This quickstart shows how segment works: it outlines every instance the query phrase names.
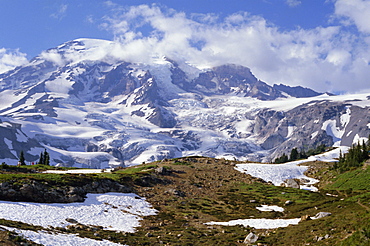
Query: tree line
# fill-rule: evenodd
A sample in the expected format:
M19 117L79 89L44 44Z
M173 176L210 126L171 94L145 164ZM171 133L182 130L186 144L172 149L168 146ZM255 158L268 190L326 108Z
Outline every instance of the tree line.
M316 155L322 153L326 151L327 147L325 144L320 144L322 145L319 145L315 148L310 149L306 151L302 150L300 152L297 148L293 148L291 151L289 156L284 153L283 155L279 157L274 160L274 163L279 164L297 160L301 159L305 159L309 157L309 156Z
M347 171L353 168L361 167L363 164L363 162L369 159L370 143L370 134L367 143L363 140L360 144L360 140L357 144L354 144L351 146L346 154L342 154L342 152L340 152L339 161L334 164L333 168L341 172Z
M50 165L50 156L46 149L44 151L40 153L40 156L37 164ZM26 165L26 163L23 150L20 152L18 164L21 165Z

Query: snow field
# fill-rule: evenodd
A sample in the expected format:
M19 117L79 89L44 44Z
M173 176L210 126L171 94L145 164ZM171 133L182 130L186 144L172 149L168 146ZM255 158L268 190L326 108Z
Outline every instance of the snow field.
M270 211L283 212L284 210L284 208L274 205L261 205L261 207L257 207L255 208L261 211Z
M86 200L82 203L71 203L67 204L57 203L44 204L38 203L0 201L0 217L4 219L23 222L26 223L41 226L46 228L51 226L56 227L65 227L71 224L65 220L68 218L75 219L80 223L86 225L102 226L105 230L110 230L126 232L134 232L136 227L140 226L140 221L142 216L155 215L157 211L151 207L151 205L142 198L132 193L108 193L104 194L88 194Z
M244 219L232 220L228 222L209 222L205 224L208 225L213 225L232 226L239 225L248 226L252 227L256 229L273 229L282 227L286 227L290 225L296 225L300 222L300 218L296 218L294 219Z
M23 236L29 240L42 245L47 246L77 246L75 245L82 246L122 246L122 244L113 243L113 242L105 240L100 241L88 238L82 238L75 234L71 234L53 233L45 231L38 231L38 232L27 230L21 230L9 227L3 227L8 230L12 231Z
M337 161L336 158L338 158L340 151L344 153L348 151L348 147L344 146L341 146L328 152L310 157L304 160L300 160L286 163L282 164L263 164L259 163L237 164L235 169L241 172L246 173L251 175L262 179L268 182L272 182L276 186L280 186L287 179L298 179L307 180L308 182L303 185L299 188L313 191L317 191L317 187L311 186L319 181L318 180L305 176L304 173L308 167L306 166L300 166L298 165L310 161L319 161L330 162Z

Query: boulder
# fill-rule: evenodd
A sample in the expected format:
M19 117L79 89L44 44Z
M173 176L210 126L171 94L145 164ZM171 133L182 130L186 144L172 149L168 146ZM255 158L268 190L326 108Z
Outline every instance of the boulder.
M251 232L246 236L246 237L243 243L246 244L250 244L254 243L258 240L258 236L255 234Z
M310 218L314 220L317 219L318 219L329 216L332 214L329 212L320 212L318 213L313 217Z
M304 221L311 220L311 217L308 215L304 215L302 216L301 217L300 222Z
M299 182L294 179L287 179L286 181L285 179L284 186L287 187L294 188L298 188L298 189L300 188L299 183Z

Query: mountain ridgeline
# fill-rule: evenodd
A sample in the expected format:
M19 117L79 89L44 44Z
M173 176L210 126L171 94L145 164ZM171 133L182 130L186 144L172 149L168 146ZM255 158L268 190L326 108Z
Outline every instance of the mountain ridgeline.
M87 39L77 39L46 51L25 65L0 75L0 159L10 164L16 163L22 150L27 163L38 160L40 151L48 150L51 165L103 168L110 166L138 164L144 162L193 155L244 160L270 161L284 153L288 154L292 148L307 150L322 145L350 145L360 139L369 136L370 116L370 102L366 95L336 96L318 93L308 88L279 85L270 85L257 79L248 68L238 65L228 64L202 70L173 58L158 58L146 63L132 63L113 56L107 51L115 42Z

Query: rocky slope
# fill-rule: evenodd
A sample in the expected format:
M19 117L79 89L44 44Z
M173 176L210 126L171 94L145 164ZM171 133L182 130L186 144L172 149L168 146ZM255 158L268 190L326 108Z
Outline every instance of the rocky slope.
M149 63L132 63L122 60L111 52L117 43L102 40L80 39L65 43L55 48L45 51L25 65L0 75L0 160L14 165L22 149L28 162L37 161L39 153L45 149L50 153L51 163L66 166L101 168L111 166L136 164L169 158L193 155L269 161L294 147L309 149L319 144L334 145L350 145L360 139L368 136L370 119L369 109L370 103L366 95L338 96L317 93L307 88L278 85L271 86L257 79L248 68L230 64L202 70L183 62L173 60L165 57L152 59Z

